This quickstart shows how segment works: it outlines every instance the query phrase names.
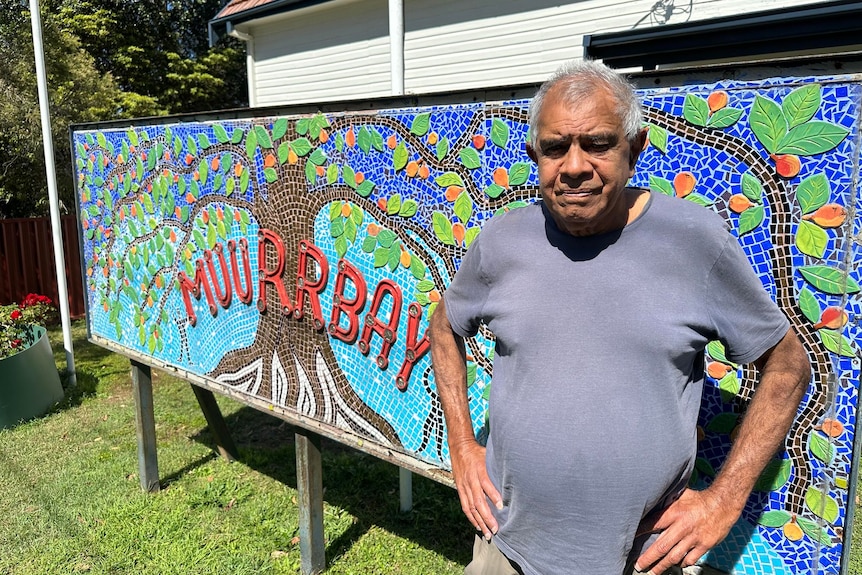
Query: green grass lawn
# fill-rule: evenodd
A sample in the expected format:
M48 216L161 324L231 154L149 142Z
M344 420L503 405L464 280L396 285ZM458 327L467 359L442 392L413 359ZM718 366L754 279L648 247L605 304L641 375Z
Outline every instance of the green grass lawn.
M83 321L73 326L78 385L50 415L0 433L0 575L139 574L297 574L300 560L293 429L277 418L216 395L240 453L240 460L231 464L217 457L202 414L187 382L153 371L156 430L162 491L151 495L141 491L138 477L134 413L128 359L87 343ZM455 491L425 478L414 476L414 510L400 513L397 467L324 439L323 462L327 575L461 574L469 558L473 530L462 516ZM862 575L862 510L858 506L848 574ZM60 329L51 331L58 366L65 365Z
M155 494L142 493L138 479L134 413L128 360L87 342L83 322L76 322L73 329L78 385L58 408L46 417L0 433L0 575L37 575L86 573L149 574L298 574L300 559L293 429L281 420L220 396L216 396L240 451L240 460L229 464L217 456L203 416L188 384L154 370L154 397L161 491ZM323 461L327 574L460 574L469 557L473 531L461 514L454 490L417 475L413 483L413 512L399 512L399 469L375 458L324 440ZM51 331L58 366L65 365L61 334L57 328Z

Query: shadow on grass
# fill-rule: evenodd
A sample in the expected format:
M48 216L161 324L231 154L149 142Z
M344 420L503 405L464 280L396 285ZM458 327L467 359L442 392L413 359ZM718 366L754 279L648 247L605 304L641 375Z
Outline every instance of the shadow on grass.
M202 466L218 457L218 453L214 451L207 455L202 457L201 457L185 466L166 476L161 476L159 479L159 485L161 489L166 489L173 483L187 474Z
M466 564L470 559L474 531L462 514L455 490L425 477L413 475L413 510L405 513L400 511L399 486L399 471L395 465L323 437L322 454L324 496L325 503L344 509L357 519L354 524L338 537L328 542L326 550L327 563L344 554L370 527L377 526L435 552L456 563ZM295 428L283 420L249 407L244 407L224 418L239 451L240 459L244 464L292 488L296 488L296 469L294 435ZM206 428L191 438L215 449L215 442Z
M86 398L94 396L101 387L102 391L118 382L130 381L130 365L128 359L87 340L86 326L83 320L75 320L72 325L72 348L74 352L76 379L74 387L71 383L66 359L62 329L59 325L50 327L48 333L64 391L65 398L52 408L49 413L60 412L80 405Z

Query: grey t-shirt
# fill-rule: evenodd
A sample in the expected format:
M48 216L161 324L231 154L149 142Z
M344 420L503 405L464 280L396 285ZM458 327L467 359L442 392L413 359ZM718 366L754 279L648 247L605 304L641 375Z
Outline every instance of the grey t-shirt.
M704 377L703 352L708 341L721 339L731 361L746 363L756 359L782 339L790 324L763 288L738 244L717 215L695 204L653 193L642 215L621 230L588 237L574 237L559 231L541 202L492 219L473 243L444 296L449 321L458 335L473 336L482 322L495 334L496 344L490 403L487 464L490 477L503 496L504 509L495 513L500 526L496 544L528 574L560 574L621 575L641 518L654 508L668 504L686 485L696 454L696 426Z

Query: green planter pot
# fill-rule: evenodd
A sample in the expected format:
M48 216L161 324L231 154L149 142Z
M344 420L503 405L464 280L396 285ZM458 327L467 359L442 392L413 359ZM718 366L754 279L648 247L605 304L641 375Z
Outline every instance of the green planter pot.
M41 415L63 398L64 394L45 327L35 326L36 341L32 345L9 357L0 360L0 429L11 427L21 422Z

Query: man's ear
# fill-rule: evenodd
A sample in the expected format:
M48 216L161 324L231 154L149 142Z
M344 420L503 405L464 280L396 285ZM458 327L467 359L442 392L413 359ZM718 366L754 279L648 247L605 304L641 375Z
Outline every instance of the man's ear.
M535 162L537 162L537 156L535 151L531 143L527 142L525 145L526 151L529 157Z
M631 143L630 150L630 170L634 170L636 164L640 154L644 151L648 144L648 133L649 127L645 126L640 130Z

